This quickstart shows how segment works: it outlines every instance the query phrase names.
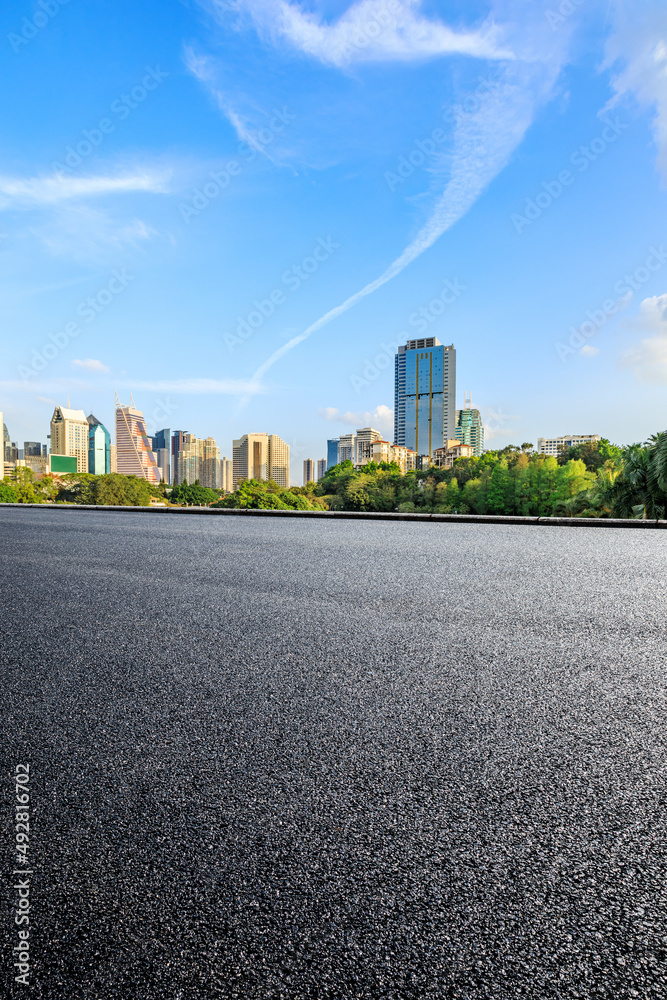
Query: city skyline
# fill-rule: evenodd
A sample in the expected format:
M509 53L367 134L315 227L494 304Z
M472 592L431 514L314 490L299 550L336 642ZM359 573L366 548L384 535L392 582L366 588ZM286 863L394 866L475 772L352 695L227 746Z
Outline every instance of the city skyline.
M638 9L626 0L592 0L565 15L549 0L526 4L520 18L508 0L470 4L443 2L435 8L387 0L316 15L291 5L291 28L277 24L267 4L142 5L140 10L120 0L113 24L101 8L85 0L30 28L14 8L0 11L8 57L2 69L17 99L4 112L0 172L0 245L7 340L1 402L8 426L37 441L54 407L70 395L109 427L113 424L112 391L141 398L149 433L168 425L229 443L247 426L269 427L280 412L280 430L292 453L291 479L300 481L303 459L320 454L320 442L371 423L391 437L393 401L392 360L397 345L415 337L435 337L458 348L459 385L472 391L485 423L487 448L577 431L598 431L620 444L644 440L662 424L667 373L667 252L661 242L667 219L663 40L667 39L665 5L649 0Z

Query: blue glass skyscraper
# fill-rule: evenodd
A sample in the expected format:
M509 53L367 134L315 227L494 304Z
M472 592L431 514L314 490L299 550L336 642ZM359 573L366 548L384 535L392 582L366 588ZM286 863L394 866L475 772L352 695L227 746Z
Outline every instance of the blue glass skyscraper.
M434 450L445 446L446 441L455 438L456 416L455 398L456 392L456 352L453 345L444 346L434 337L408 341L405 346L399 347L395 360L395 418L394 443L411 449L419 455L431 456Z
M327 470L338 464L338 450L339 439L327 439Z
M93 474L98 475L109 474L111 470L111 439L107 428L91 413L87 418L89 430L88 471Z

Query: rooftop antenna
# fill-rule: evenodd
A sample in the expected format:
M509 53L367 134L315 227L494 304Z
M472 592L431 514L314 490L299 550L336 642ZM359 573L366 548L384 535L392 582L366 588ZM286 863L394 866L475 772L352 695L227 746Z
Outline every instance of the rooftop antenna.
M133 399L133 395L131 392L130 396L130 400L132 408L135 408L135 404Z
M468 410L472 408L472 396L471 391L464 393L464 408Z
M68 409L71 408L70 397L69 391L68 393Z

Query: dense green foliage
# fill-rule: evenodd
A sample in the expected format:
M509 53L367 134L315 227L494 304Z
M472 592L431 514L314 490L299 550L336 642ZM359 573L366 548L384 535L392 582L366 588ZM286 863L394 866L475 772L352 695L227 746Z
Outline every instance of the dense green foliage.
M436 468L402 475L395 465L371 463L356 471L350 461L334 467L319 482L318 489L330 508L342 510L495 514L535 516L622 517L667 518L667 432L653 437L645 446L634 445L622 450L606 440L572 449L557 458L538 454L527 443L519 447L511 445L501 451L484 453L480 458L460 458L450 470Z
M212 506L222 508L287 509L307 510L325 509L326 505L315 493L315 483L304 488L294 487L285 490L272 480L267 481L255 479L251 479L240 482L236 491L223 497Z
M186 506L205 506L211 504L215 501L219 500L221 494L220 491L215 490L201 486L197 479L194 483L189 485L185 479L182 483L175 486L170 490L167 486L165 493L171 503Z
M56 502L98 505L148 506L152 495L150 485L142 478L114 473L97 476L92 474L75 473L62 477L63 485L56 497Z

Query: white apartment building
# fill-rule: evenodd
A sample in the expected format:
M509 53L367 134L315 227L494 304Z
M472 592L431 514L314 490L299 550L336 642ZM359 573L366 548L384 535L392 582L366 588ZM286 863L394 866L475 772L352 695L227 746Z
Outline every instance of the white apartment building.
M547 455L557 457L560 451L568 448L587 443L598 443L601 439L600 435L595 434L591 435L568 435L551 439L537 438L537 448L538 452Z

